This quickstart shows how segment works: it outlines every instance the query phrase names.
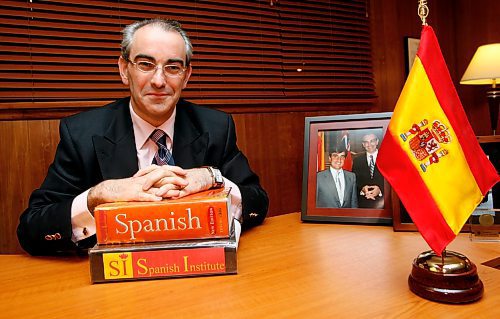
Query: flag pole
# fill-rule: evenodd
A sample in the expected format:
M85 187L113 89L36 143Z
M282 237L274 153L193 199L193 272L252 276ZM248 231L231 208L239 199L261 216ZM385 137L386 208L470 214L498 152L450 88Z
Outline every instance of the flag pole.
M429 9L427 5L427 0L419 0L418 9L418 15L422 21L422 25L427 25L426 20L427 17L429 13Z

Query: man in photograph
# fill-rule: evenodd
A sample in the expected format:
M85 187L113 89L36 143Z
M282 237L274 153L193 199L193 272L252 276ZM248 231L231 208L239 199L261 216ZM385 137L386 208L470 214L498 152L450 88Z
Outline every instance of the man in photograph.
M358 200L359 208L363 208L384 209L384 201L383 190L384 180L376 165L376 163L378 152L379 139L374 133L364 134L362 138L362 145L365 152L358 154L353 161L353 171L356 176Z
M316 203L316 207L321 208L354 208L358 207L358 204L356 188L356 176L351 172L343 170L346 156L346 150L335 148L329 152L330 167L327 169L317 173Z

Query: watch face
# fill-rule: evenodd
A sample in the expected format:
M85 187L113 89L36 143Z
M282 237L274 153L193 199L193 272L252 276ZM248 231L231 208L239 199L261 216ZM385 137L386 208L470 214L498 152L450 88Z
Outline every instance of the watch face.
M215 183L214 187L219 188L224 186L224 180L221 173L219 169L213 168L214 175L214 179Z

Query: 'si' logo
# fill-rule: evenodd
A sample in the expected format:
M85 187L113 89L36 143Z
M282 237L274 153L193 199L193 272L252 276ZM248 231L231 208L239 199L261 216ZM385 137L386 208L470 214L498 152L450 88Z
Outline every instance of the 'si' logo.
M132 259L132 254L129 252L123 252L119 253L103 253L104 275L105 279L133 278Z

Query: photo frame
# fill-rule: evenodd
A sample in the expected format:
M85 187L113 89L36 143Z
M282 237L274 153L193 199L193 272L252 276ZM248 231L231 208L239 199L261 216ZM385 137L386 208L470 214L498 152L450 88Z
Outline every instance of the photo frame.
M392 225L392 210L391 189L389 184L380 174L375 164L372 172L367 173L368 165L366 151L368 147L379 147L387 129L392 113L367 113L363 114L310 117L305 117L304 155L301 221L348 223L377 224ZM344 203L339 203L336 183L332 185L334 175L330 171L330 166L338 165L340 161L332 156L339 156L333 150L337 150L341 149L345 156L343 171L344 179L343 186L337 186L344 189ZM353 178L361 183L363 180L368 188L361 188L365 185L354 185ZM371 173L373 181L366 182L367 174ZM376 189L382 191L368 200L370 193L377 194ZM330 159L336 163L331 165ZM325 192L326 188L333 192ZM366 194L359 190L367 190Z
M420 42L420 38L405 37L405 44L404 48L405 56L405 65L406 75L408 75L414 62L414 60L416 56Z
M471 239L481 241L500 241L500 183L496 183L488 193L470 217L468 225L471 233ZM497 172L500 172L500 135L492 135L488 136L478 136L477 138L481 147L495 168Z
M395 192L392 189L393 230L398 231L418 231L416 227L404 206ZM477 138L480 145L483 150L498 171L500 171L500 135L496 136L478 136ZM486 198L486 200L492 201L493 209L499 210L494 212L494 223L489 228L493 230L500 230L500 188L500 184L495 185ZM473 213L470 222L465 224L461 232L471 232L471 224L476 222L480 215L479 213Z

